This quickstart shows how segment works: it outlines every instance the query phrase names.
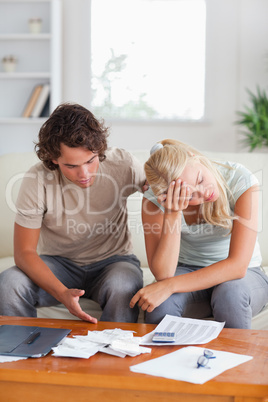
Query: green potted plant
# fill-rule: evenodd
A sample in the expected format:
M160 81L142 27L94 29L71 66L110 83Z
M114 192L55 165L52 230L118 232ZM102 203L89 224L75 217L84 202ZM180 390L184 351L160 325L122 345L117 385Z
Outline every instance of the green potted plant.
M261 91L259 87L257 87L257 94L255 95L254 93L247 89L247 91L250 97L251 106L246 107L246 111L236 113L241 117L238 121L234 122L239 125L244 126L247 130L243 132L246 138L243 141L244 144L250 147L250 151L252 151L256 148L268 147L268 100L265 90Z

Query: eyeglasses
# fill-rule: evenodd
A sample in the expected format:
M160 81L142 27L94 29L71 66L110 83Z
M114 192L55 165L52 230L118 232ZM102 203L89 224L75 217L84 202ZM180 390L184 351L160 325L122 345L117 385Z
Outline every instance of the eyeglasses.
M213 359L217 357L215 356L213 356L213 352L207 349L205 349L203 353L204 354L200 356L197 361L197 368L201 368L199 367L210 369L207 365L210 359Z

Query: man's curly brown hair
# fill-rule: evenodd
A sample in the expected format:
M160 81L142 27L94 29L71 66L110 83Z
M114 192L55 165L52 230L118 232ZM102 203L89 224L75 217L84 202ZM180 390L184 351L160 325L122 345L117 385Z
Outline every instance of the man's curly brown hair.
M87 149L94 153L98 154L100 162L106 158L105 153L107 146L108 128L104 126L103 121L98 121L91 112L79 104L64 103L57 107L48 119L42 126L39 132L39 140L35 145L35 150L39 158L49 170L56 170L59 167L51 161L58 159L61 154L60 147L61 143L71 148L82 147Z

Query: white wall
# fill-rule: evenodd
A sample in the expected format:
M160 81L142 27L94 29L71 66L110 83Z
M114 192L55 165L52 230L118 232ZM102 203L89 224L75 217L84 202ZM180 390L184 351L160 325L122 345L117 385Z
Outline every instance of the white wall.
M268 54L267 40L268 34L268 0L207 0L208 23L207 40L207 118L201 123L184 123L172 122L168 123L160 122L154 123L106 121L111 128L110 145L134 149L149 148L158 140L169 137L176 138L189 143L200 149L214 151L234 151L242 148L239 142L238 127L233 124L237 117L235 112L241 109L247 101L246 86L254 91L257 84L267 89L268 56L265 61L265 54ZM89 30L85 15L89 13L89 0L64 0L64 68L63 75L64 87L63 100L71 100L89 106L90 76L90 61L87 55L87 51L90 47ZM104 26L103 35L107 34Z
M247 100L246 86L254 91L257 84L266 89L268 85L268 22L268 0L207 0L208 25L207 30L207 80L206 85L207 115L205 120L199 123L159 122L141 122L133 121L127 122L105 121L110 128L109 145L131 149L150 148L155 142L163 138L176 138L189 143L201 150L216 151L233 151L242 149L239 140L239 128L233 124L237 117L235 112L242 109ZM78 102L90 109L90 0L63 0L63 61L62 65L63 91L62 101ZM15 151L34 149L31 141L26 138L34 136L30 132L26 132L22 124L19 130L15 128L17 134L5 136L2 153L11 148ZM103 26L103 35L109 35Z
M256 92L256 86L258 85L267 92L268 86L268 0L241 0L239 27L239 48L238 85L237 89L238 97L238 105L244 109L244 105L247 104L248 95L245 90L245 87L249 88L251 91Z

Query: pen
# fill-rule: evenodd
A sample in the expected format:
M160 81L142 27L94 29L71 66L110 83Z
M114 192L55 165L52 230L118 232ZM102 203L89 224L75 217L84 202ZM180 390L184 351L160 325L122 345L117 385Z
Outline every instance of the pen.
M31 344L40 336L41 332L36 332L38 333L34 333L27 341L27 344Z

